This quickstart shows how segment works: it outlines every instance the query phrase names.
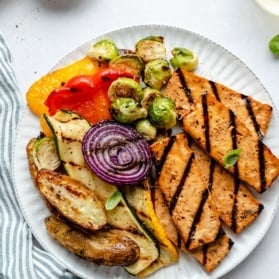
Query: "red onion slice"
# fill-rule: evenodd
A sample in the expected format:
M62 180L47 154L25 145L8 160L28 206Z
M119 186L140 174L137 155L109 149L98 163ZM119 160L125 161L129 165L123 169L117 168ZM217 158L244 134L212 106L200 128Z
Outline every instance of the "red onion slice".
M121 185L130 185L135 184L143 180L147 176L151 169L152 165L152 156L148 144L138 132L134 128L109 120L105 120L91 127L89 131L84 136L82 144L82 150L84 158L89 168L98 176L102 179L112 184Z

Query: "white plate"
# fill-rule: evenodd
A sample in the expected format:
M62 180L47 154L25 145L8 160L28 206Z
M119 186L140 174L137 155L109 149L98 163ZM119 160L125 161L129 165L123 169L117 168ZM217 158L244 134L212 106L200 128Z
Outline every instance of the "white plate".
M56 68L71 62L85 55L90 44L104 37L108 37L114 40L119 48L134 48L135 42L141 38L150 35L163 35L168 52L175 46L185 47L195 51L198 55L200 63L196 73L216 81L221 82L241 92L251 96L263 102L272 103L266 91L260 82L250 70L238 59L225 49L204 37L189 31L170 26L146 25L126 28L108 33L82 45L66 56L57 64ZM27 143L32 137L38 136L40 129L38 120L27 109L24 114L19 128L14 150L13 168L17 197L26 220L36 238L42 246L53 255L72 272L83 278L97 279L110 278L131 278L122 268L114 267L101 267L85 261L69 253L49 237L44 226L44 219L49 213L38 192L31 181L25 151ZM190 279L219 278L234 268L249 255L264 236L270 225L277 209L279 193L279 181L277 180L271 189L257 197L264 204L265 208L259 218L239 236L230 235L235 243L229 254L217 268L211 273L206 273L192 257L182 255L178 263L170 267L162 269L149 278L186 278ZM274 114L265 141L275 154L279 155L279 144L277 139L279 128L279 119Z

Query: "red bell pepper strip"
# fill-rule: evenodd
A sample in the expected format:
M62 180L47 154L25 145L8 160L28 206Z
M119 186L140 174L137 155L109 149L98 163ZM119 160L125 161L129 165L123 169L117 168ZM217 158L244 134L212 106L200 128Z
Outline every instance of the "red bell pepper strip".
M102 120L112 118L109 111L110 105L110 101L107 94L108 89L111 83L119 77L126 77L135 78L131 73L122 71L120 70L107 68L93 75L81 75L73 78L60 88L52 92L45 101L45 104L48 108L50 116L54 114L60 109L69 110L77 113L89 121L92 125Z

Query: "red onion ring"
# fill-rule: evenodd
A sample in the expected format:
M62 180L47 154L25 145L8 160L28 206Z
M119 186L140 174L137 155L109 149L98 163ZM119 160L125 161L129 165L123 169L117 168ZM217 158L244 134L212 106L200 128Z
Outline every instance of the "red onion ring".
M104 120L91 127L84 137L82 143L82 150L85 161L90 169L99 177L105 181L119 186L122 185L132 185L141 182L149 173L153 164L151 152L148 144L136 130L130 126L121 124L117 122L109 120Z

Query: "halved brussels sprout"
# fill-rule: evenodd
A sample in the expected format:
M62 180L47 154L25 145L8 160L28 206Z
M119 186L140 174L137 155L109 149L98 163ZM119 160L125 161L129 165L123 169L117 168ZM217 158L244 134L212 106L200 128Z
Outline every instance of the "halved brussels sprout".
M147 110L144 108L140 107L137 103L133 98L128 98L122 97L120 98L116 98L111 105L110 111L113 118L117 121L123 123L131 123L139 119L146 118L147 116Z
M141 100L143 96L143 91L141 85L136 81L130 78L125 77L121 77L116 80L112 82L108 90L108 95L110 100L113 101L117 98L122 97L132 98L137 101L137 102Z
M38 170L43 169L55 170L59 167L61 162L57 152L56 145L54 139L49 137L38 137L34 143L33 154L33 156L34 162Z
M109 66L112 68L121 69L119 70L126 71L132 73L135 77L140 78L144 68L144 65L142 60L138 55L132 54L124 54L116 57L109 62Z
M146 62L148 62L155 59L164 59L166 56L166 49L164 45L164 38L161 36L149 36L147 37L142 39L136 43L136 54L140 56Z
M149 119L142 119L136 122L135 129L148 141L154 140L156 138L157 132L157 128L150 123Z
M148 113L150 121L155 127L160 128L169 129L173 128L176 124L176 121L177 117L175 104L172 99L169 98L164 96L160 96L162 97L156 97L149 107Z
M162 95L162 93L158 90L153 88L147 87L146 86L143 90L143 97L141 101L141 106L147 109L147 111L151 103L157 97Z
M196 68L198 64L198 60L197 55L193 52L185 48L175 48L172 50L172 54L173 56L170 60L172 67L177 68L182 68L188 71L194 71Z
M168 61L164 59L156 59L149 62L145 65L143 81L146 84L150 87L159 90L167 83L170 78L172 74L172 72Z
M112 40L108 39L104 39L100 41L99 41L91 46L88 51L87 55L101 62L107 62L113 59L119 55L119 53L118 49L116 45Z

